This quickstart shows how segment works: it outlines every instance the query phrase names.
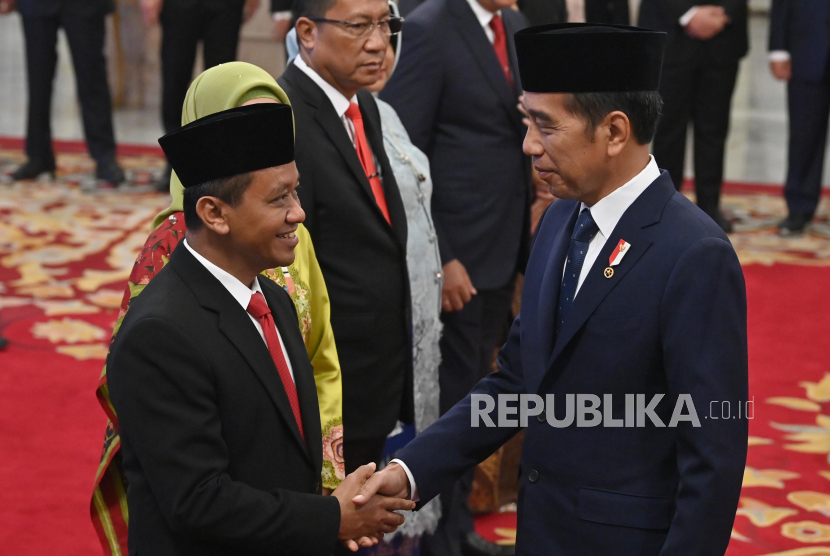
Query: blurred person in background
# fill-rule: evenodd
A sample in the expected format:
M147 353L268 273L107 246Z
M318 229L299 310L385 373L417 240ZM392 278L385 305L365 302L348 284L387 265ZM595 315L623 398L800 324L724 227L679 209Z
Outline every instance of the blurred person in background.
M162 95L161 108L164 131L169 134L182 126L182 106L193 76L198 44L202 43L202 55L204 69L236 60L241 25L252 17L258 8L260 0L139 0L145 25L151 27L160 23L162 31L161 52ZM171 169L169 165L156 183L156 189L166 193L170 184ZM272 0L272 11L290 8L289 0Z
M727 233L732 231L732 224L720 210L720 196L723 180L725 146L729 125L732 96L737 77L739 60L748 52L747 0L717 0L704 6L694 0L642 0L638 23L640 27L668 33L660 92L665 104L653 146L654 155L661 167L668 170L676 187L681 191L684 181L684 165L688 124L692 122L694 138L694 176L697 205Z
M406 33L398 69L380 95L395 109L413 142L429 159L434 187L431 206L443 268L441 362L439 373L441 415L463 398L478 381L492 371L494 349L502 343L514 293L515 275L525 265L529 242L530 165L521 148L526 131L517 103L521 87L513 42L514 33L528 25L524 15L512 9L513 0L426 0L407 17ZM442 519L435 534L423 542L422 552L430 556L460 556L463 545L468 552L487 553L493 547L475 533L467 500L472 486L472 472L441 495Z
M299 223L296 233L299 242L294 251L296 260L290 266L268 270L265 275L285 289L295 304L300 329L314 373L323 439L323 463L321 483L325 493L336 488L345 476L343 456L342 391L339 360L330 322L329 297L308 231ZM185 125L197 119L224 110L253 103L274 102L289 104L288 97L267 72L251 64L240 62L233 62L204 71L191 86L185 100L182 121ZM92 519L106 554L117 554L111 547L120 547L123 554L127 554L127 515L122 512L126 502L125 483L116 414L110 401L105 366L97 391L98 399L108 418L102 459L98 470L90 508ZM131 303L166 264L175 248L185 238L185 223L183 213L183 188L175 172L172 177L170 193L173 198L171 205L154 218L152 231L135 263L123 296L121 310L113 334L114 339ZM112 527L104 527L103 523L111 523Z
M58 58L57 50L58 30L64 29L72 58L84 132L89 152L96 164L96 179L111 185L121 184L126 176L117 162L112 115L112 106L107 76L107 64L104 52L106 16L113 11L113 0L3 0L0 4L0 14L8 14L16 8L20 12L25 40L28 93L26 144L27 161L11 175L14 180L34 179L48 173L54 178L56 167L51 134L51 108L53 85Z
M830 62L830 3L824 0L773 0L770 18L769 47L769 60L772 73L776 78L787 82L789 123L788 169L784 194L788 208L788 216L779 223L779 233L784 236L802 234L815 214L821 195L821 185L830 111L830 72L827 67Z

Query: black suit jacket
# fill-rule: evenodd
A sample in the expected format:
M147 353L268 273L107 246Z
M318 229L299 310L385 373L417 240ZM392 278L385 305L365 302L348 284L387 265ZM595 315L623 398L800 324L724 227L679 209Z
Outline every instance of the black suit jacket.
M395 73L381 94L396 110L415 145L429 156L433 183L432 211L443 264L457 258L466 268L477 289L496 289L507 284L526 258L529 230L530 166L521 149L526 130L516 104L521 88L513 39L514 33L527 26L527 19L519 12L508 9L502 11L508 46L510 66L515 88L509 85L494 49L466 0L427 0L408 16L402 40L402 55Z
M519 0L517 3L521 11L527 18L532 26L538 25L558 23L563 23L567 22L567 13L566 0Z
M628 0L585 0L585 13L586 21L592 23L600 23L624 25L629 25L630 21Z
M410 424L414 418L412 394L412 360L410 338L409 282L406 261L407 224L404 206L383 146L380 117L374 97L364 90L357 94L368 141L377 160L392 225L386 221L377 205L353 144L327 96L306 74L291 63L279 81L291 100L297 131L295 149L301 184L298 191L306 214L305 224L310 232L331 299L331 320L342 370L344 430L347 439L375 439L387 437L399 419Z
M790 52L792 64L793 79L819 82L825 77L830 56L830 4L824 0L773 0L770 16L769 51L782 50Z
M300 554L329 556L336 543L341 513L336 498L319 496L322 461L322 440L314 377L297 324L294 306L287 294L267 279L259 279L293 368L307 442L302 441L285 391L269 352L245 310L203 265L180 244L165 267L133 302L113 344L107 362L110 396L119 417L130 513L129 543L130 555L187 555Z
M17 9L23 17L40 17L55 16L63 10L71 11L73 15L104 15L112 12L114 8L113 0L18 0Z
M642 0L638 22L639 27L662 31L668 34L664 59L664 64L680 64L703 57L710 63L735 63L748 52L748 33L747 0L713 0L707 4L722 6L731 20L722 32L709 40L698 40L687 35L678 20L690 9L701 2L694 0Z

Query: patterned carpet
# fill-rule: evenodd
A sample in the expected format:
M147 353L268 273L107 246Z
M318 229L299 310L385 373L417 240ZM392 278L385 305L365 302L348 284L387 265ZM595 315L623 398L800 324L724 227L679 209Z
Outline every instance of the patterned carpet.
M105 419L94 394L126 279L153 215L168 203L167 196L142 192L142 187L91 193L82 191L94 166L84 154L68 151L59 155L57 183L0 183L0 330L12 343L0 356L0 444L4 457L0 462L0 542L8 554L100 554L100 549L89 518L89 496L103 438ZM819 220L808 235L791 239L778 238L773 225L786 213L779 188L730 186L724 199L725 208L736 220L736 233L731 236L745 269L750 305L750 393L755 402L742 500L734 526L729 556L830 556L830 372L824 338L830 322L830 228L828 198L823 199ZM147 185L164 166L152 148L124 152L120 159L134 184ZM484 536L508 545L515 541L515 515L507 514L479 519L479 530ZM19 142L0 141L0 175L22 160Z

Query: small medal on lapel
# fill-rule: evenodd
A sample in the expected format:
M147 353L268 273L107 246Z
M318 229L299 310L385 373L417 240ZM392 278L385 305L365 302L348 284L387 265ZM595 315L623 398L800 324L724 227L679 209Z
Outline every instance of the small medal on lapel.
M621 239L612 253L609 258L609 265L604 272L604 276L609 279L613 277L614 273L613 267L619 265L626 253L630 250L631 244L622 239Z

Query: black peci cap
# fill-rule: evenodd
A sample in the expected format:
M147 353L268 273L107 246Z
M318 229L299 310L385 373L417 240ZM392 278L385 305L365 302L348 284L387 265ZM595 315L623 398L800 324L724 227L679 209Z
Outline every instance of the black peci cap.
M630 26L587 24L552 24L527 28L514 34L522 87L525 91L543 93L571 93L657 91L659 87L666 34Z
M198 119L176 131L161 137L159 142L169 162L185 188L203 184L210 181L286 164L294 161L294 129L292 108L288 105L268 103L244 106L223 111Z

